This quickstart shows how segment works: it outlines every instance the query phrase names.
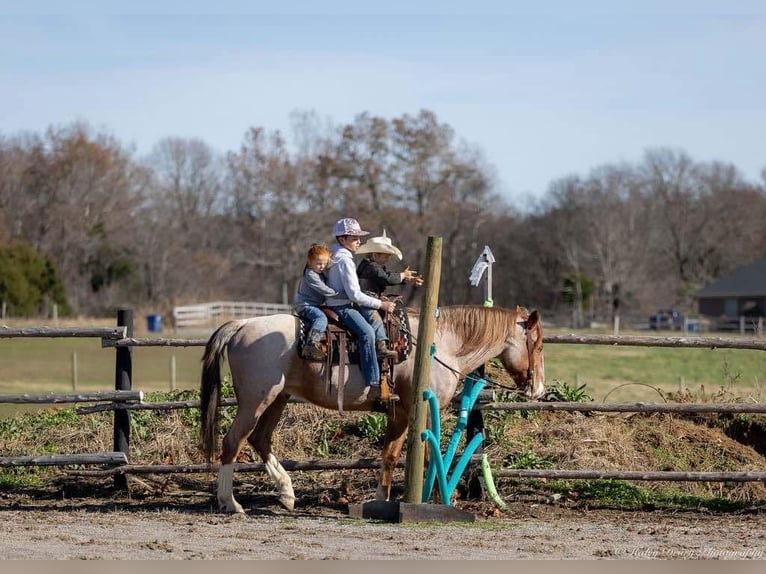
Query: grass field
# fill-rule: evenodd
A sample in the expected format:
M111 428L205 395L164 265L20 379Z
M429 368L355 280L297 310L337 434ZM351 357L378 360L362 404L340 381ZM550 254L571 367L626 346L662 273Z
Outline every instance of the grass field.
M598 402L607 397L609 402L662 401L657 389L665 393L677 391L682 385L695 394L711 395L722 389L741 397L751 396L757 400L766 400L766 352L750 350L708 349L681 349L638 347L623 347L559 344L547 344L545 348L546 374L549 387L559 380L575 386L585 384L589 395ZM102 348L98 339L72 338L20 338L16 339L0 339L0 394L73 392L72 364L75 353L77 365L77 389L81 391L110 390L114 388L115 350ZM171 383L171 356L176 358L176 389L197 389L199 384L201 348L142 347L133 349L133 388L144 391L169 390ZM0 416L19 408L0 404ZM146 338L147 333L137 332L134 336Z
M102 348L100 338L13 338L0 340L0 394L34 394L75 392L74 386L73 365L76 361L76 373L77 391L106 391L114 389L115 373L115 348ZM147 391L171 390L171 360L175 359L175 388L179 390L199 388L200 363L203 347L133 347L133 389ZM0 418L38 407L0 404ZM114 327L115 320L91 321L81 324L70 322L59 325L63 327L80 326ZM39 326L40 322L15 324L9 322L8 326L19 328ZM140 338L158 336L137 329L133 335ZM188 335L176 335L183 338L206 338L204 334L195 333ZM162 337L173 337L172 333L162 333Z

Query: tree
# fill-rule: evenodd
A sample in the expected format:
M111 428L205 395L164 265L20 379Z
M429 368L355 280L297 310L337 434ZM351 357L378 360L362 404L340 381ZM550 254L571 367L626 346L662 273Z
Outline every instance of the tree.
M6 311L9 315L28 317L40 315L48 316L52 304L57 304L60 315L68 315L71 311L67 302L63 285L59 277L54 264L48 259L42 256L26 242L16 241L6 247L0 248L0 298L6 306Z

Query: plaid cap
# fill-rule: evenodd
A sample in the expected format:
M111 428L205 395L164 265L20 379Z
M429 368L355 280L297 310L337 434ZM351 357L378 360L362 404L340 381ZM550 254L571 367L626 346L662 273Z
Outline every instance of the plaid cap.
M337 221L334 226L333 231L333 235L337 237L349 235L352 236L365 236L371 233L362 230L360 225L356 219L350 218L345 218Z

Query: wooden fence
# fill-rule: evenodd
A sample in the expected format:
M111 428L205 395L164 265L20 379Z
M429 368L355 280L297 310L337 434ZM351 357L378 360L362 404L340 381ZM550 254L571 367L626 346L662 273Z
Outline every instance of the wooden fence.
M133 410L169 410L179 408L199 408L199 401L183 401L156 403L144 403L142 394L132 390L132 346L158 346L175 347L204 346L207 339L155 338L134 339L132 311L122 310L118 313L116 329L55 329L47 327L32 329L0 329L0 337L102 337L102 347L116 349L115 392L33 396L29 395L0 396L0 402L67 403L94 402L103 403L79 408L81 414L109 410L114 410L114 452L104 453L15 457L0 457L0 466L43 465L105 465L113 467L106 470L78 471L82 473L114 474L116 486L126 488L128 474L209 472L217 468L204 464L174 465L130 465L129 460L129 412ZM710 403L683 404L665 403L563 403L559 402L501 403L491 401L478 403L477 410L534 410L603 412L766 413L766 404ZM529 478L593 478L635 480L690 481L766 481L766 472L675 472L499 469L492 472L495 476ZM766 340L755 340L697 337L649 337L593 335L551 335L545 338L547 344L576 344L747 349L766 351ZM317 470L375 468L381 463L376 459L281 461L286 470ZM236 472L263 472L265 466L258 463L235 464ZM235 399L222 399L220 406L235 405Z
M282 304L258 302L239 302L219 301L189 306L177 306L172 309L173 325L177 330L196 328L214 328L228 320L233 319L261 316L280 313L292 313L292 307L287 304Z

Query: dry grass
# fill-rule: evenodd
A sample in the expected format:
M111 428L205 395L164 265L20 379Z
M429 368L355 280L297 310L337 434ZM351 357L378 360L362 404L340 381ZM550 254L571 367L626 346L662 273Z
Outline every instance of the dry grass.
M766 471L766 459L754 450L726 436L721 428L709 427L710 420L693 421L677 416L659 414L611 415L550 412L523 414L495 413L487 416L486 424L490 431L485 450L494 468L509 465L525 455L544 462L547 467L563 469L674 471ZM274 451L282 459L379 457L379 444L361 436L360 422L366 414L348 413L344 416L309 405L289 405L275 434ZM72 409L59 409L55 415L25 415L14 420L12 430L9 421L0 423L0 440L3 455L112 451L112 413L76 415ZM138 464L183 464L204 462L198 447L197 411L138 411L131 413L131 462ZM672 489L689 496L716 497L729 501L750 502L766 500L766 487L760 483L651 482L642 484L648 489ZM346 471L337 473L294 473L296 488L334 488L343 482L343 489L373 489L374 471ZM498 481L503 497L512 497L519 489L516 481ZM143 476L141 480L145 485L160 484L164 490L173 478ZM454 416L447 414L442 419L446 435L453 427ZM266 476L246 479L271 488ZM254 460L248 444L239 461ZM223 413L224 422L232 417L230 410ZM398 471L396 480L401 481L403 476ZM190 479L178 477L179 483ZM446 445L448 434L441 442Z
M766 459L753 449L726 436L720 428L713 428L676 416L665 414L623 414L617 415L545 412L527 418L519 417L505 428L505 435L486 449L491 460L510 462L524 453L531 452L553 468L567 469L702 472L747 471L766 471ZM766 500L766 488L762 483L754 482L746 483L652 482L647 484L650 489L673 488L684 493L703 496L715 496L730 500L745 501Z

